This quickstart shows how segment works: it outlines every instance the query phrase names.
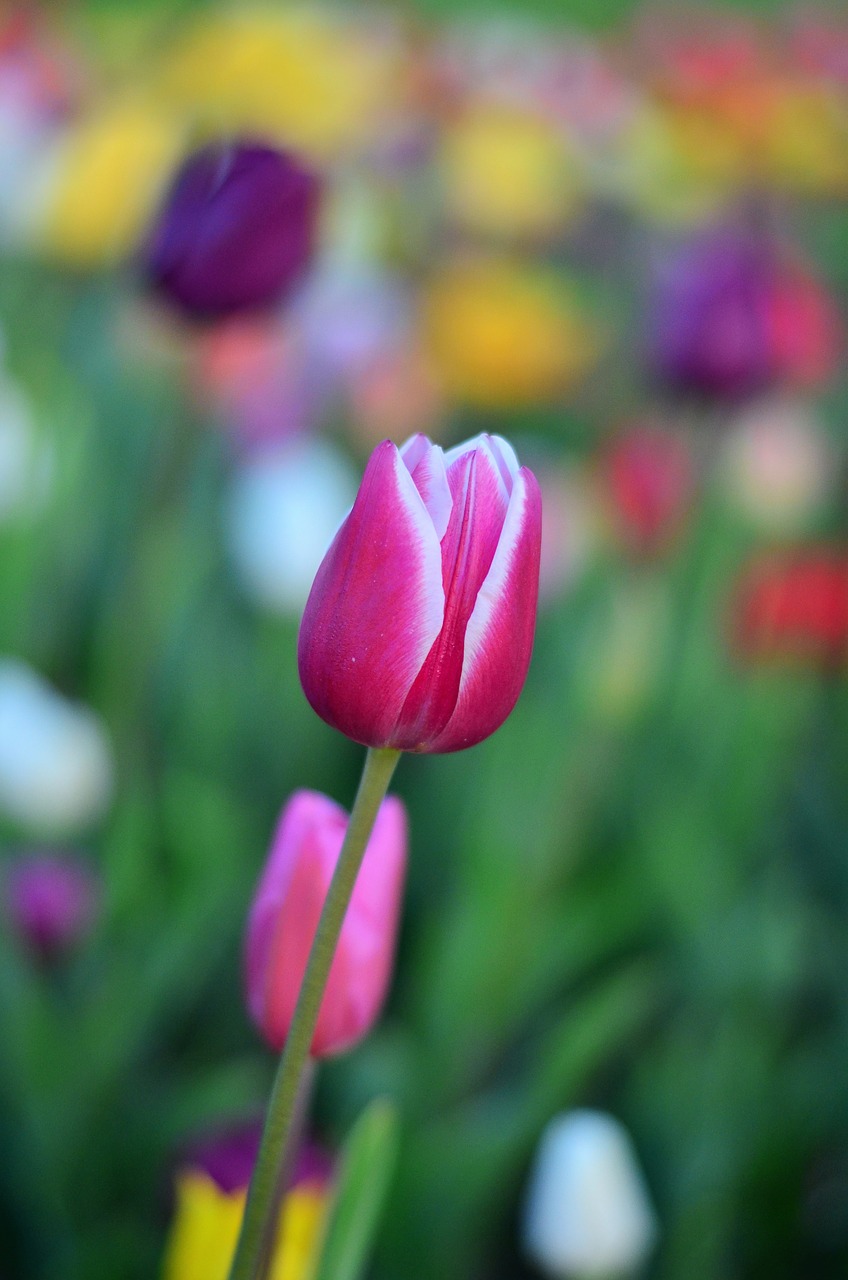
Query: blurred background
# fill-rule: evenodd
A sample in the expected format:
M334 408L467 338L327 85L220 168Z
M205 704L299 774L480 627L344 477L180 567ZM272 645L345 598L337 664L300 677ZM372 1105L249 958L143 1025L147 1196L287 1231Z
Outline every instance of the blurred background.
M390 1094L403 1117L399 1160L370 1272L375 1280L504 1280L579 1272L532 1256L522 1228L533 1156L551 1118L580 1106L610 1112L628 1131L657 1227L640 1274L667 1280L844 1276L848 1271L848 689L848 568L845 329L848 294L848 22L841 6L652 7L631 1L343 7L91 2L0 11L0 1262L4 1280L132 1280L159 1275L172 1208L171 1183L187 1142L260 1115L275 1066L244 1011L241 956L246 911L280 808L294 787L320 788L349 806L363 754L310 712L296 679L296 627L314 571L376 442L424 431L446 445L482 430L504 433L541 479L546 509L542 596L534 662L519 707L499 734L466 754L404 759L394 785L411 810L411 858L396 976L383 1021L360 1049L321 1068L313 1133L332 1152L369 1098ZM225 226L209 233L178 173L199 147L226 156L245 143L275 148L301 183L280 228L280 270L267 282L238 233L264 189L218 207Z

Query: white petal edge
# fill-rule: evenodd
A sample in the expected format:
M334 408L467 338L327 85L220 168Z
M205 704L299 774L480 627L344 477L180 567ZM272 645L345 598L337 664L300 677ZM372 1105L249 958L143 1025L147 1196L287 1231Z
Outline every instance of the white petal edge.
M423 582L422 601L424 609L419 636L422 664L440 631L444 622L445 598L442 577L442 562L440 541L432 519L399 450L395 447L394 464L399 496L406 509L418 535L419 547L422 561L420 570Z
M513 558L523 530L528 511L528 489L524 475L520 470L516 477L499 542L492 563L480 589L466 629L462 671L457 702L461 698L478 657L485 649L489 625L503 598L506 580L512 567Z
M439 446L433 444L422 435L419 440L426 441L427 448L411 450L409 456L401 454L410 474L419 472L415 481L435 528L437 536L441 542L447 529L453 505L453 501L447 475L444 452Z

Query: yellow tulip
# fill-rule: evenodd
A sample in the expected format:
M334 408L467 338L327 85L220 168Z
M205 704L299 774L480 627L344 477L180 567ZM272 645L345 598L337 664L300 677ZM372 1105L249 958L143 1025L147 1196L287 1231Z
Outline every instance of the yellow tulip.
M848 95L825 85L799 83L787 86L777 105L772 129L766 143L767 166L774 179L794 189L837 195L848 191Z
M37 247L65 264L86 268L112 264L134 250L142 237L176 161L182 138L173 118L140 99L131 98L107 106L70 128L51 159L49 173L34 210L31 237Z
M503 107L483 106L471 110L446 135L441 154L441 173L447 207L455 219L471 229L495 235L542 236L556 232L577 207L578 183L574 162L565 139L551 124L531 114Z
M284 11L234 11L201 18L191 26L166 59L160 74L160 87L167 101L187 112L199 132L209 134L249 133L301 151L321 161L357 144L370 131L393 86L397 58L391 41L371 38L345 21L305 10L291 9Z
M425 337L435 372L447 391L465 402L487 408L508 408L548 401L569 388L590 364L595 352L595 342L588 326L554 274L499 259L462 261L446 267L429 283L424 300Z
M189 1170L178 1177L176 1212L166 1249L163 1280L226 1280L234 1251L244 1209L245 1191L223 1192L209 1176L199 1170ZM281 1213L277 1239L269 1271L269 1280L307 1280L317 1248L327 1203L327 1190L325 1184L304 1182L295 1186L286 1197Z

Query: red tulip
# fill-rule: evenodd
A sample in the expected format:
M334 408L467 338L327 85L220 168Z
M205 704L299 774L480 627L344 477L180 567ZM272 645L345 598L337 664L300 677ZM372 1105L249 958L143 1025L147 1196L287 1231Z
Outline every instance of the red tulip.
M538 482L527 468L520 469L511 446L500 437L480 436L446 452L419 434L398 450L389 440L379 445L371 455L356 501L319 568L302 620L298 649L300 678L309 703L324 720L351 738L368 746L423 752L446 752L472 746L494 732L511 712L523 685L531 656L537 606L541 533L541 502Z
M733 622L737 648L744 657L763 661L794 662L827 666L843 663L848 655L848 555L827 549L759 556L743 573L737 587Z
M288 1034L316 929L348 824L348 813L319 792L298 791L291 797L281 817L249 917L246 945L246 988L250 1014L270 1046L279 1051ZM334 956L311 1047L313 1057L336 1054L351 1047L368 1032L379 1014L390 978L406 859L407 827L404 806L392 796L383 802L368 844Z

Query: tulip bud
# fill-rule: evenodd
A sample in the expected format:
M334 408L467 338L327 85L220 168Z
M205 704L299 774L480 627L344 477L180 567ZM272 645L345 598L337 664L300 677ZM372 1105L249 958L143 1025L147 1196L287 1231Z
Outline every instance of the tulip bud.
M46 834L70 833L85 826L101 815L112 795L113 765L110 747L100 720L87 708L64 699L25 664L11 659L0 660L0 807L15 821Z
M526 677L532 649L538 593L541 532L541 502L538 482L527 468L520 469L510 444L500 437L480 436L446 452L421 435L413 437L399 450L388 440L374 450L352 511L340 529L317 574L304 614L297 648L301 682L312 708L332 726L364 745L422 752L446 752L473 746L496 730L514 707Z
M249 917L246 944L246 984L249 1013L269 1044L279 1051L288 1034L315 933L348 825L348 813L318 792L297 791L284 808ZM379 1014L390 978L406 858L407 828L404 806L392 796L382 803L367 847L334 956L311 1047L313 1057L329 1056L350 1048L367 1033Z
M5 909L13 929L31 951L41 959L49 962L71 947L87 933L95 917L99 895L99 882L90 866L83 859L43 854L20 857L8 868L3 885Z
M554 1118L542 1136L527 1200L524 1233L526 1251L547 1277L609 1278L629 1274L644 1263L656 1236L656 1221L628 1134L613 1117L597 1111L579 1110Z
M243 142L235 145L210 145L189 156L176 177L156 223L145 253L147 275L161 294L187 315L202 318L222 317L275 304L297 283L313 254L319 198L319 180L290 155L256 143Z

